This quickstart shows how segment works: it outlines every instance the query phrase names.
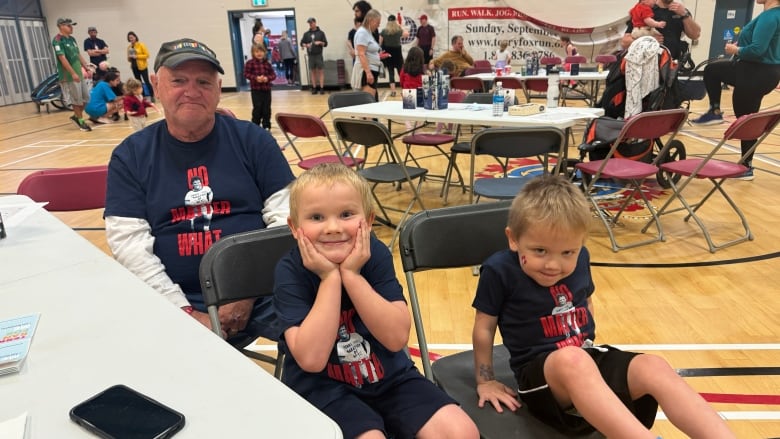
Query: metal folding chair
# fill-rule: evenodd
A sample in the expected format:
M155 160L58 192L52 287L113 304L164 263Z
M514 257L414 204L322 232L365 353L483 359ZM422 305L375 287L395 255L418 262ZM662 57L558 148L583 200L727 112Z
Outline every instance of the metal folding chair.
M382 145L383 150L379 157L387 157L385 161L377 163L366 163L358 171L372 186L372 195L381 214L377 219L380 223L395 228L389 247L393 247L398 235L400 226L404 223L415 203L418 203L421 209L425 209L419 190L428 172L426 168L411 167L403 163L388 129L379 122L368 120L335 118L333 124L341 143L362 145L367 149ZM405 210L388 207L382 203L375 190L379 184L391 184L400 188L404 183L408 184L413 196ZM387 211L392 210L402 212L402 215L396 226L391 220Z
M236 234L224 237L212 245L202 258L199 269L199 277L205 304L210 318L213 332L221 337L221 326L218 315L218 310L221 305L248 298L267 297L273 295L274 279L274 271L278 260L297 244L288 227L277 227ZM239 334L239 337L232 337L229 342L247 356L275 365L274 376L281 378L283 357L280 353L274 358L245 348L254 342L257 336L252 334Z
M482 80L478 78L470 77L455 77L450 79L450 88L453 89L468 91L473 92L484 92L484 84Z
M688 177L675 185L675 178L668 179L674 192L658 212L658 216L683 210L688 211L683 221L693 218L703 233L708 245L710 252L746 241L754 239L745 215L723 188L723 184L727 179L740 176L749 169L744 165L746 157L750 156L765 138L774 131L780 121L780 110L772 110L742 116L730 124L721 139L704 158L691 158L660 164L661 171L673 175ZM718 244L714 242L708 229L698 211L715 192L719 192L740 220L745 233L734 239ZM743 155L737 163L723 161L713 158L728 140L751 140L756 138L756 142L747 153ZM712 189L696 203L691 203L683 196L683 192L690 183L697 179L707 179L713 184ZM668 209L675 199L679 200L683 207L672 209ZM653 218L643 227L643 232L657 219Z
M494 203L462 205L425 211L412 216L403 226L399 243L400 256L407 283L415 328L420 349L424 374L455 399L478 426L481 437L486 439L527 438L563 439L568 437L536 419L523 407L514 412L507 410L500 414L490 407L479 408L477 404L473 351L469 350L440 358L431 364L420 304L426 292L418 289L414 279L420 272L431 270L465 268L480 264L492 254L507 248L507 241L504 232L511 201L502 201ZM503 345L494 346L494 367L496 379L511 387L516 387L517 383L509 365L509 353ZM604 438L598 433L593 433L579 438Z
M328 129L320 118L305 114L277 113L275 118L279 127L297 156L299 160L297 164L302 169L310 169L318 164L327 163L341 163L347 166L361 166L365 158L354 158L349 150L341 152L330 136ZM330 154L320 155L308 158L304 158L294 143L299 138L311 139L314 138L324 138L331 147L334 154Z
M643 191L642 184L645 180L658 172L657 165L636 160L613 157L618 147L624 140L635 139L644 139L653 140L671 134L666 145L670 145L674 137L687 118L687 109L673 109L640 113L626 120L624 126L604 159L577 163L574 168L590 178L583 178L583 191L607 230L613 251L640 246L664 240L663 230L654 208ZM613 229L618 223L621 215L632 201L636 201L637 197L641 199L655 221L657 232L653 238L620 246L616 240ZM620 208L614 213L599 205L599 182L603 179L614 179L628 183L626 192L614 194ZM664 151L656 157L656 161L664 157ZM644 227L643 233L648 230Z
M512 199L529 180L537 176L535 173L527 175L515 176L508 176L509 161L514 158L535 157L542 163L542 173L549 173L549 159L551 155L562 157L566 137L563 131L557 128L523 127L525 128L489 128L476 133L472 138L471 143L470 186L472 190L470 201L478 202L481 197L503 200ZM498 160L503 170L503 178L483 178L475 179L475 159L477 155L490 155ZM555 173L559 172L560 160L555 165Z

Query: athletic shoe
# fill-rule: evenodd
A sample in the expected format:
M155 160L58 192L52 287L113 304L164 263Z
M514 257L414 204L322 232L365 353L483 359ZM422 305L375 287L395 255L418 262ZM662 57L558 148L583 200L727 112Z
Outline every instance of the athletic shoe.
M114 113L112 116L112 120L115 121L115 122L120 120L120 117L118 113Z
M754 168L750 167L746 172L741 175L737 177L733 178L736 179L744 181L750 181L754 180Z
M722 113L716 113L712 110L711 110L701 115L699 118L698 118L690 122L697 125L711 125L720 124L724 122L723 118Z
M88 120L92 122L94 124L100 124L107 123L100 120L105 118L97 118L89 117Z
M317 89L316 87L312 87L311 92L312 95L316 95L317 93Z
M324 95L325 93L324 89L321 86L319 89L319 93L320 95Z
M101 117L97 119L98 123L105 124L112 123L112 120L105 117Z
M85 122L87 121L80 121L79 123L78 121L79 127L81 130L82 131L92 131L91 127Z
M80 123L78 118L74 115L71 115L69 119L73 121L80 129L81 127L81 123Z

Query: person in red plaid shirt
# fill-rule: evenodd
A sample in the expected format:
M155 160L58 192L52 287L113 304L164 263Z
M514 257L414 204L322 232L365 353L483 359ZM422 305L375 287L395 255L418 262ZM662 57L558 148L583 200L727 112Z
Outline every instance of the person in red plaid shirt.
M246 62L244 69L244 77L250 81L253 108L252 113L252 123L259 125L267 130L271 130L271 87L272 83L276 78L276 74L272 65L267 58L267 50L263 45L255 44L252 48L252 59Z

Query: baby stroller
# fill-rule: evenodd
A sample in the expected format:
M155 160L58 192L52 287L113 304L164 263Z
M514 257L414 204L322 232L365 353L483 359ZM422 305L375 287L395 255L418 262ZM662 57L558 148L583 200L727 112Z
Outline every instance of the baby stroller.
M619 52L615 63L611 63L604 92L597 106L605 109L605 116L592 120L586 127L580 147L580 161L584 161L586 157L591 160L603 159L624 124L623 118L626 104L626 88L625 71L626 67L625 52ZM659 86L642 99L642 112L679 108L685 98L681 92L678 75L678 64L674 62L667 48L661 46L658 58ZM661 138L655 139L633 139L621 142L614 156L656 164L686 159L685 145L680 140L673 140L663 157L657 156L665 148ZM669 176L659 171L656 177L659 184L664 188L670 188ZM674 176L676 183L680 177Z
M50 111L49 104L51 104L58 109L69 109L69 105L66 104L62 97L62 91L58 79L58 74L54 73L34 88L31 94L31 99L37 105L38 113L40 111L41 106L45 106L48 114Z

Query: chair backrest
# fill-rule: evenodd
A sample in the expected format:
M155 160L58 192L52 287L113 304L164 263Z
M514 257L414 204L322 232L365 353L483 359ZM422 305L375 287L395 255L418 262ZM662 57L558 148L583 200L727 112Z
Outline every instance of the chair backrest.
M334 128L342 142L348 142L364 146L368 148L379 145L386 145L393 146L392 138L388 130L385 126L378 122L368 120L337 118L333 120ZM397 153L393 155L397 160Z
M448 94L448 102L451 103L463 103L467 95L464 91L460 90L450 90Z
M540 59L540 64L545 66L554 65L559 65L563 62L561 62L561 58L556 56L545 56Z
M613 63L617 61L617 57L615 55L611 54L600 54L602 55L597 55L595 58L595 62L600 64L607 65Z
M461 76L466 76L478 74L483 73L493 73L493 68L489 66L485 67L478 67L474 66L476 67L470 67L464 70L463 75Z
M491 93L471 93L467 94L464 100L465 103L488 104L492 104L493 97Z
M474 63L473 67L476 68L492 68L492 65L490 61L485 59L484 60L480 59L482 60L475 60Z
M523 81L524 87L527 90L546 93L548 88L548 79L528 79Z
M450 79L450 89L467 90L477 92L484 92L484 84L482 80L478 78L459 77L455 77Z
M780 109L772 110L744 115L739 118L730 125L724 134L724 138L730 140L747 140L762 139L762 137L774 131L780 120Z
M507 222L510 200L502 202L464 205L423 211L411 217L401 228L399 246L401 260L407 283L424 373L427 378L433 379L422 317L419 304L419 295L415 284L414 273L425 270L466 267L479 265L492 254L508 247L504 232Z
M563 158L563 149L566 142L566 135L562 130L552 127L518 127L516 128L491 128L480 131L472 137L472 149L475 155L488 155L498 158L505 158L542 157L544 169L548 169L548 159L551 154ZM556 174L561 163L557 163L555 171Z
M363 91L346 91L344 92L334 93L328 96L328 106L329 110L336 108L340 108L357 105L372 103L376 102L375 98L370 93Z
M626 139L657 139L671 133L676 134L686 120L688 111L683 108L676 109L642 112L627 119L615 143L620 143Z
M495 81L502 83L502 88L507 89L523 89L523 81L515 77L505 76L507 77L496 78Z
M18 186L17 194L25 195L38 202L48 202L45 208L50 211L74 211L105 208L107 174L108 168L106 164L98 166L89 166L40 170L27 175Z
M206 307L218 306L238 300L273 295L274 271L278 260L297 244L288 227L275 227L236 234L224 237L211 246L202 258L199 269L199 278Z
M305 169L310 168L309 164L315 164L321 161L323 155L316 158L304 159L293 141L298 138L313 138L324 137L330 145L334 153L332 156L326 156L332 159L344 163L342 157L338 148L332 139L327 128L322 120L317 117L305 114L281 113L277 113L275 117L277 124L295 153L299 159L299 166Z
M565 59L565 63L570 64L582 64L587 62L587 58L584 56L579 55L576 55L572 56L567 56Z

